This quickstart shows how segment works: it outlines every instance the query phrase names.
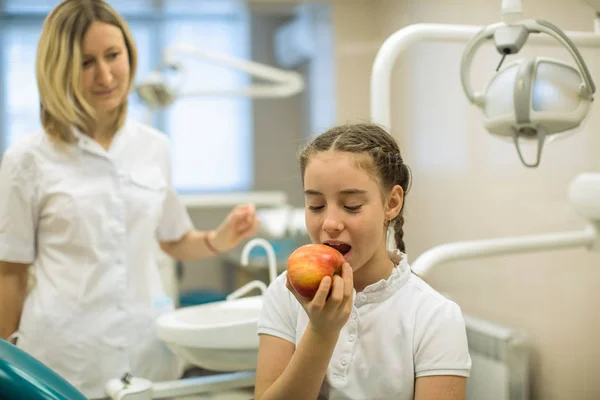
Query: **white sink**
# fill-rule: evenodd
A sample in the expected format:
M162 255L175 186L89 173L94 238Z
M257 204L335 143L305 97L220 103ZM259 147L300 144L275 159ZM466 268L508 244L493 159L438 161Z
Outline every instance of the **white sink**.
M183 308L162 316L157 321L157 336L166 343L170 349L188 362L206 369L218 371L238 371L256 368L258 345L257 324L262 304L262 296L254 296L211 303Z
M191 364L210 370L230 372L256 369L259 342L257 330L258 321L263 302L262 296L243 297L252 290L259 289L263 295L268 287L261 281L252 281L227 296L227 300L179 309L160 317L157 321L157 336L166 343L172 351ZM241 264L247 266L249 262L249 253L254 246L261 246L266 250L269 270L270 282L274 281L277 275L275 254L272 246L264 239L256 238L251 240L243 247Z

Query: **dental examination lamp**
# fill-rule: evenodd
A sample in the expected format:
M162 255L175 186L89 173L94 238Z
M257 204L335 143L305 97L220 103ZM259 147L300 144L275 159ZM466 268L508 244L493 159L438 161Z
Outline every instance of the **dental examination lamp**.
M489 25L485 27L467 43L461 62L461 81L464 92L469 101L481 109L484 115L484 126L490 133L511 139L514 143L521 161L526 167L537 167L540 162L542 149L546 139L579 127L587 115L596 89L587 67L576 46L558 27L548 21L533 19L527 19L514 22ZM493 38L497 51L503 56L500 65L506 56L518 53L532 33L549 35L567 49L576 64L576 68L556 59L544 57L527 57L512 62L499 69L489 83L485 92L474 92L469 81L469 75L474 55L481 45ZM535 162L529 164L524 160L520 145L520 139L537 141L537 154ZM510 10L503 8L505 17Z
M243 96L255 98L281 98L290 97L304 90L304 81L301 75L294 71L283 70L259 63L241 59L222 54L203 51L193 46L185 44L180 44L170 47L165 51L164 60L158 70L152 72L136 86L136 92L143 102L152 108L160 108L170 106L177 98L186 97L209 96ZM189 73L177 59L176 54L192 56L214 64L245 72L251 76L261 79L267 83L255 83L244 87L234 88L200 89L188 89L185 85L185 77ZM176 71L180 76L179 85L170 85L164 71Z
M423 42L467 43L461 62L461 83L468 100L484 112L484 126L490 133L513 140L522 163L529 167L539 166L543 144L551 137L579 127L587 115L596 89L589 72L576 46L595 49L600 48L600 14L596 16L593 32L576 31L564 33L548 21L522 19L521 0L502 0L502 22L487 26L443 24L415 24L407 26L390 35L378 50L371 73L370 108L372 120L393 132L391 99L392 77L396 61L414 45ZM443 244L430 249L419 256L411 265L411 269L425 279L434 268L446 262L579 247L592 251L600 251L600 172L580 173L571 183L568 202L576 212L587 220L587 227L578 231L564 232ZM543 57L518 60L498 69L484 93L473 92L468 77L475 52L485 41L491 39L495 41L496 48L502 56L500 66L506 55L516 54L526 42L547 45L560 45L566 48L575 62L576 67L554 59ZM519 139L538 141L537 160L529 165L523 160ZM584 0L595 9L600 12L600 0ZM390 243L388 249L395 249L395 243Z
M386 39L376 55L371 74L370 107L372 120L391 130L392 115L391 104L392 75L396 61L413 45L423 42L467 43L460 65L461 81L466 98L484 112L484 127L491 133L514 141L523 164L530 167L539 166L543 144L560 134L576 128L583 122L588 112L596 89L589 72L576 46L597 49L600 45L600 18L596 18L595 32L578 31L564 32L549 22L541 20L521 19L521 0L502 0L502 22L486 26L420 23L407 26L395 32ZM499 69L483 93L473 91L469 81L469 74L475 52L486 41L494 38L496 47L504 59L505 55L516 54L526 42L538 45L559 45L566 48L575 62L576 68L561 61L543 57L518 60ZM528 165L523 159L519 140L538 142L537 159ZM600 12L600 1L594 0L593 6Z

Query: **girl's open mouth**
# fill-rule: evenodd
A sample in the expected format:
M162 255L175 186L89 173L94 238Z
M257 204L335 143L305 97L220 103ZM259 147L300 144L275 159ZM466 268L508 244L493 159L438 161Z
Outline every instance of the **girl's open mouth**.
M329 242L324 242L323 244L327 245L337 250L343 255L345 259L348 259L348 255L350 252L352 247L348 244L341 242L331 241L327 241Z

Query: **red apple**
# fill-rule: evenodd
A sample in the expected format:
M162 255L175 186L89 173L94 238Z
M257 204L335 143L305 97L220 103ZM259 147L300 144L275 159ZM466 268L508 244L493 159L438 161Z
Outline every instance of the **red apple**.
M321 244L308 244L298 248L289 256L287 264L287 276L291 284L298 294L308 299L312 299L316 293L322 279L326 276L332 276L337 273L341 273L341 268L345 261L344 256L337 250L327 245Z

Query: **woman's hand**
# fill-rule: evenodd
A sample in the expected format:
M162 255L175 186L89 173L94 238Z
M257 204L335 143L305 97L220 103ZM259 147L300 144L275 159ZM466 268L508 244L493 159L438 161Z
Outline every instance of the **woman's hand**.
M353 302L353 273L352 269L348 263L343 263L341 276L337 275L323 278L317 292L312 300L303 297L296 292L288 280L286 284L287 287L300 303L308 315L310 322L309 327L316 333L321 335L338 334L347 321L352 310Z
M227 251L237 246L240 242L253 236L257 233L259 226L259 221L256 216L256 208L252 203L235 207L227 216L220 225L209 238L211 245L219 251Z

